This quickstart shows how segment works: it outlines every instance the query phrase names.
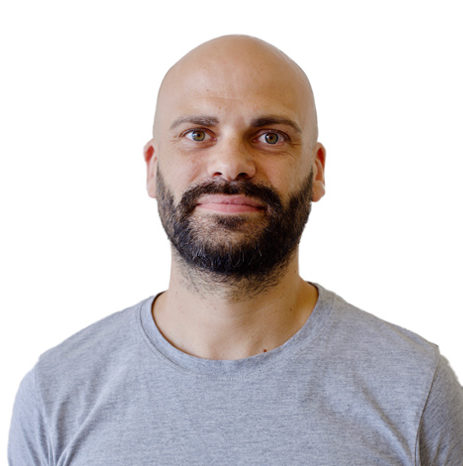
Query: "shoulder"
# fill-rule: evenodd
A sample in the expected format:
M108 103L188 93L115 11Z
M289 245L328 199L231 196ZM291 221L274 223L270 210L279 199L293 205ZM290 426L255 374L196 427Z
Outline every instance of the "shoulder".
M365 353L372 357L385 358L413 366L416 362L421 368L423 364L430 365L435 371L440 356L438 346L414 332L382 319L349 303L334 293L324 290L331 298L332 308L331 331L335 332L338 339L339 344L348 346L357 354Z
M139 341L137 329L140 311L144 304L153 298L147 298L139 303L112 314L94 323L71 336L58 345L50 349L41 355L34 369L36 374L37 384L42 385L46 388L60 381L73 379L77 382L79 378L85 379L93 372L101 372L103 367L109 367L117 363L127 352L127 348L135 344Z
M348 406L350 415L357 416L366 424L370 423L373 428L379 424L393 436L407 440L410 453L422 459L420 464L460 464L463 452L463 389L447 361L440 353L438 346L413 332L379 318L350 304L334 293L321 289L321 295L326 317L325 330L319 344L324 360L323 370L327 381L323 389L335 400L342 399L344 406Z
M337 380L342 379L346 383L352 382L358 390L370 391L374 396L399 410L414 407L416 416L414 423L418 422L419 414L423 409L441 358L439 347L413 332L379 318L354 306L330 291L322 290L325 302L329 303L330 311L321 342L324 358L333 378Z
M133 349L142 348L139 323L140 313L144 305L148 306L152 299L150 297L133 306L112 314L73 335L61 343L42 354L34 367L24 378L17 393L13 416L9 448L11 458L19 458L27 464L49 464L49 455L54 451L59 451L69 438L79 427L89 410L98 405L102 393L110 387L124 386L131 368L136 367L140 351Z

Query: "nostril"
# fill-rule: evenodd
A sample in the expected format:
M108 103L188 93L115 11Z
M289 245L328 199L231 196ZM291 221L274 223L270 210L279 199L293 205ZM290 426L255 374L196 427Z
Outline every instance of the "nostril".
M233 180L247 180L251 178L252 177L249 173L245 172L241 172L236 175L227 175L226 172L221 172L217 171L212 174L213 179L214 178L219 177L223 177L224 179Z

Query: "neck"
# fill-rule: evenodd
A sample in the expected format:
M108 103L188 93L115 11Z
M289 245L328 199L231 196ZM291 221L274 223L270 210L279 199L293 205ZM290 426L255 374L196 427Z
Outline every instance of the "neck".
M158 298L153 305L153 315L158 327L168 341L179 349L194 356L209 359L241 359L276 348L293 336L304 324L312 311L317 299L317 290L299 277L297 251L286 265L260 281L255 277L231 280L209 275L190 269L174 256L173 261L169 289Z

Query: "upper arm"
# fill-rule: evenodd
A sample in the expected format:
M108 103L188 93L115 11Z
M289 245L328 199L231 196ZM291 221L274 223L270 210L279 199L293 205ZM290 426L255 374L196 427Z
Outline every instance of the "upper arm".
M417 450L420 458L420 464L437 466L444 465L450 465L459 466L463 465L463 388L459 383L447 360L441 356L436 371L434 378L422 416L418 438Z
M16 396L10 428L8 447L8 458L10 466L48 465L52 465L52 451L47 432L46 422L43 415L43 410L35 385L35 372L33 368L24 378L21 383Z

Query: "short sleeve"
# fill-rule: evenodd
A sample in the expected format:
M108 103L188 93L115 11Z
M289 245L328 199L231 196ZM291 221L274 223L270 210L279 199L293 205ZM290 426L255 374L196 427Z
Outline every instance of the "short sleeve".
M18 390L15 401L9 435L8 450L8 458L10 466L39 466L51 465L51 447L48 441L46 424L42 414L42 410L38 400L38 395L36 391L34 370L32 370L23 379Z
M445 466L463 466L463 388L459 383L447 360L441 356L436 371L422 417L418 441L420 465Z

